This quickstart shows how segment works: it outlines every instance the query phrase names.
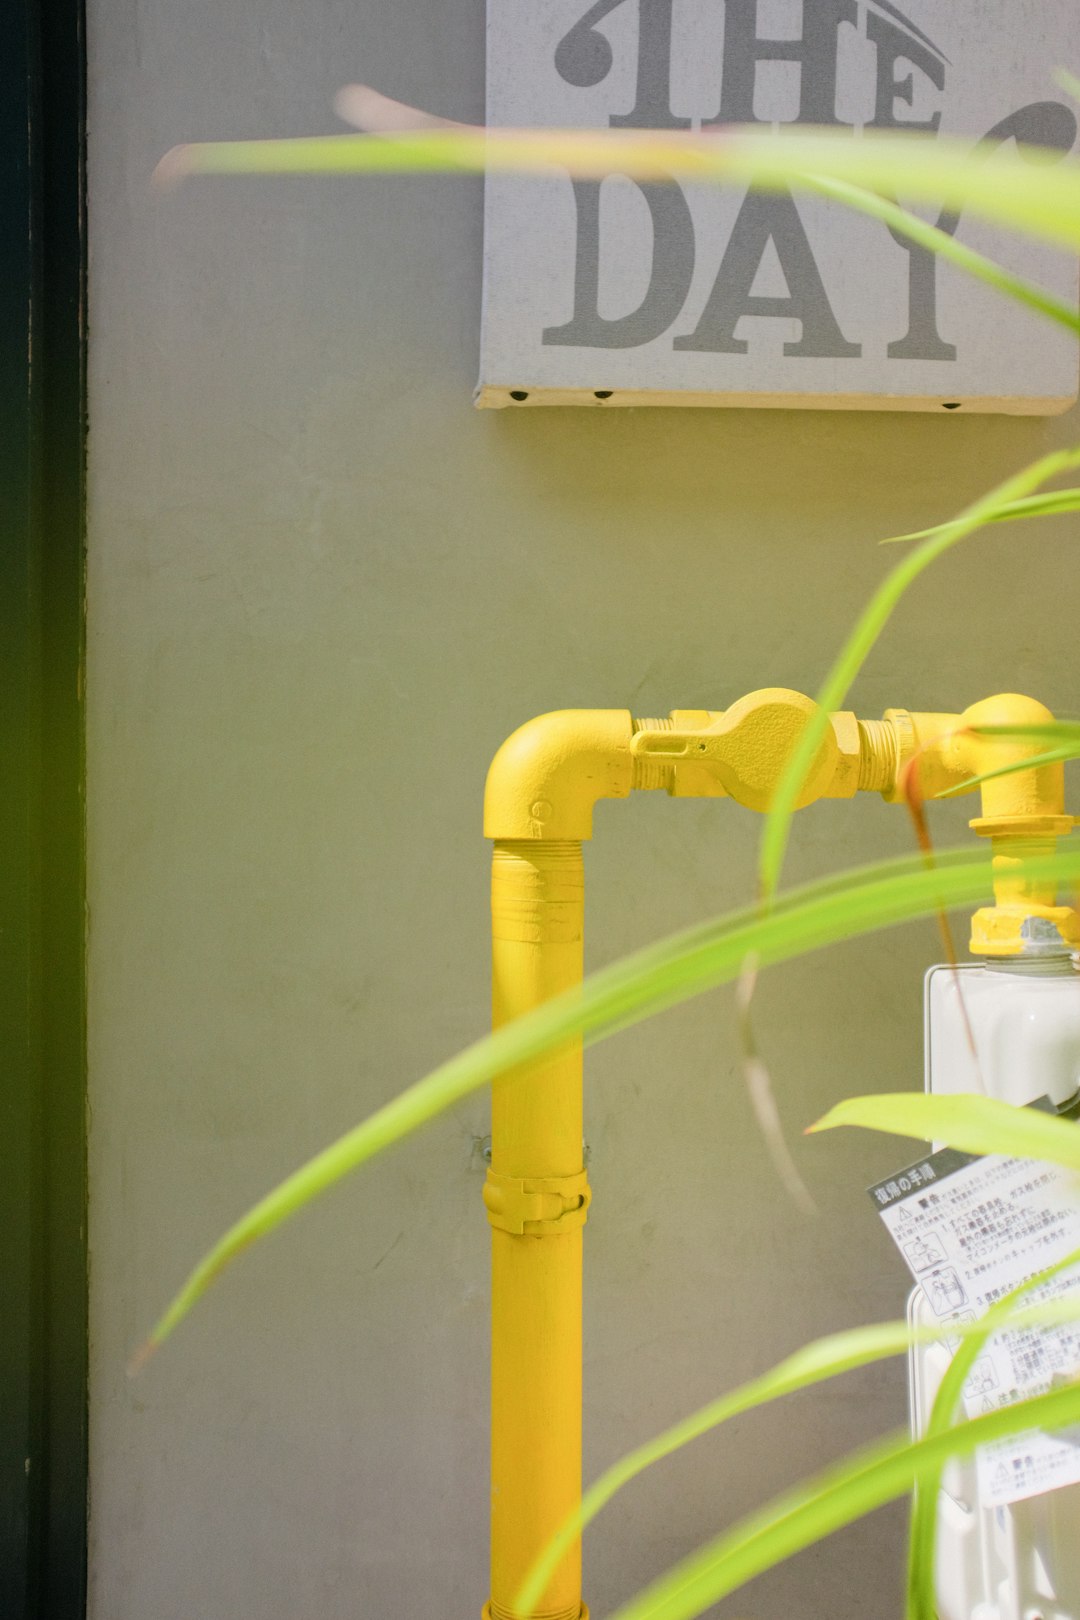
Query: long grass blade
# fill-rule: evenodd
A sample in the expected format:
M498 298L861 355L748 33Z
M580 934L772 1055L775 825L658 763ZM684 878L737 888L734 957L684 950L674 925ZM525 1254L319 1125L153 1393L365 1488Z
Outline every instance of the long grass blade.
M859 140L839 131L805 129L775 134L738 127L693 132L461 128L396 129L380 133L276 140L199 143L173 148L158 165L158 178L166 181L193 174L293 174L547 172L556 169L584 179L619 173L641 181L719 181L772 189L834 181L961 210L1071 248L1080 247L1080 168L1058 152L1022 146L998 153L992 162L973 161L971 144L961 140L866 131Z
M1061 490L1052 490L1005 503L988 514L985 521L989 524L994 523L1065 514L1080 510L1080 489L1069 488ZM927 539L944 531L949 524L942 524L926 529L884 539L878 543L882 545L902 544Z
M936 559L985 525L989 514L1006 503L1029 494L1050 479L1080 464L1080 448L1047 455L997 486L915 548L886 576L852 629L816 697L818 708L807 722L787 762L766 819L759 852L759 890L764 901L769 902L777 890L795 806L830 721L831 712L841 707L851 686L904 593Z
M712 1401L621 1458L601 1475L584 1493L579 1510L567 1519L537 1559L515 1601L522 1614L534 1613L550 1578L570 1546L622 1489L649 1468L733 1418L814 1385L906 1351L913 1345L935 1342L942 1336L939 1324L913 1330L905 1321L894 1321L833 1334L806 1345L762 1375ZM981 1346L1007 1317L1010 1330L1047 1327L1073 1321L1080 1315L1080 1296L1051 1300L1018 1312L1002 1303L977 1322L950 1324L950 1335L977 1338Z
M883 223L1005 295L1061 326L1074 335L1080 334L1080 313L1075 306L1009 270L958 240L954 236L877 193L837 180L811 181L813 189Z
M747 956L755 952L764 967L824 946L982 898L991 888L992 865L984 849L942 851L932 872L912 859L885 862L788 892L764 916L756 906L711 921L657 943L590 977L580 989L568 992L479 1041L428 1074L301 1167L239 1219L196 1266L134 1360L137 1367L168 1336L230 1261L349 1173L495 1077L555 1049L579 1035L591 1043L736 977ZM1017 877L1066 882L1080 878L1080 852L1061 851L1018 863Z
M1060 763L1065 763L1080 756L1080 742L1073 742L1025 759L1013 761L967 779L963 782L938 793L935 797L943 800L968 793L988 782L1024 770L1029 770Z
M1067 1426L1080 1416L1080 1386L1074 1385L1011 1405L914 1442L901 1432L857 1453L773 1501L685 1559L618 1610L611 1620L691 1620L763 1571L906 1492L950 1455L969 1455L977 1446L1031 1429L1053 1430Z
M979 1154L999 1154L1044 1160L1080 1171L1080 1133L1074 1124L1048 1114L985 1097L899 1093L845 1099L807 1129L809 1134L845 1126L854 1126L929 1141L940 1141L951 1147Z
M1024 741L1080 741L1080 722L1069 719L1058 718L1045 721L971 725L969 729L973 735L981 737L1014 738Z
M972 735L982 737L1013 738L1026 742L1052 741L1059 745L1043 752L1012 759L939 792L936 799L947 799L968 793L985 783L1017 772L1065 762L1080 756L1080 722L1058 720L1030 725L971 726L965 729Z

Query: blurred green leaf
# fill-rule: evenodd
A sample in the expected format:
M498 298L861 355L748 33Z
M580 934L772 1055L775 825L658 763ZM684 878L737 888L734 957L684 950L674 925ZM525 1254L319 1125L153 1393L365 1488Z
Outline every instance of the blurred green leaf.
M934 871L918 863L886 863L776 897L793 807L825 729L904 591L937 556L986 523L1077 510L1080 491L1028 492L1080 460L1076 451L1037 462L946 524L903 538L922 542L886 579L851 634L817 698L822 708L792 756L766 824L759 874L769 914L752 909L703 925L594 975L584 987L476 1044L429 1075L304 1166L240 1220L198 1266L151 1335L150 1346L162 1342L229 1260L343 1176L498 1074L581 1035L593 1042L736 975L748 955L767 965L902 920L977 898L989 888L988 858L965 850L941 856ZM378 134L267 142L210 143L174 149L158 168L162 180L197 173L567 172L579 176L626 175L644 181L676 179L816 190L879 220L1073 333L1080 330L1075 309L912 214L882 192L977 215L1074 249L1080 247L1080 169L1072 159L1021 148L974 162L968 143L932 138L803 130L778 134L742 129L686 134L626 131L415 129L399 127ZM1080 1390L1073 1388L949 1429L955 1399L939 1400L929 1436L917 1443L894 1439L826 1472L699 1552L624 1608L617 1620L678 1620L695 1615L763 1569L909 1487L914 1477L935 1482L949 1453L1022 1428L1059 1426L1080 1416ZM837 1106L814 1129L860 1124L967 1147L1049 1158L1080 1168L1080 1154L1060 1121L976 1099L904 1097L855 1099ZM585 1497L579 1523L585 1523L631 1476L731 1415L906 1347L911 1336L902 1324L886 1324L819 1341L640 1448L602 1477ZM973 1327L941 1391L958 1397L964 1373L1006 1302ZM972 779L965 788L1018 769L1071 757L1075 740L1058 734L1051 751ZM1080 859L1062 855L1027 864L1031 875L1080 876ZM913 1537L914 1590L928 1592L929 1565L918 1561ZM1080 86L1065 74L1061 81L1074 94Z
M413 129L402 125L431 123L429 116L390 102L364 87L349 88L360 113L352 121L385 124L381 133L280 141L207 143L174 148L158 167L162 179L197 173L476 171L542 172L552 167L580 176L626 175L641 180L688 179L743 182L765 189L801 185L873 214L1076 332L1076 310L990 262L879 193L898 193L970 211L1075 247L1080 246L1080 166L1056 152L1018 146L989 158L966 142L909 134L896 136L868 130L857 141L845 132L814 129L762 132L740 127L694 133L665 131L481 129L462 125ZM1036 463L924 538L924 544L889 575L859 620L817 698L822 710L806 727L775 795L762 838L759 877L762 898L767 901L776 893L795 803L827 726L904 591L935 558L1061 470L1080 464L1080 453L1063 452Z
M986 851L967 849L942 852L929 872L918 858L880 863L791 891L764 917L755 907L721 917L660 942L588 978L582 988L563 995L479 1041L408 1089L289 1177L235 1225L198 1266L151 1336L151 1344L161 1343L229 1261L346 1174L498 1075L582 1035L592 1042L735 977L746 954L754 951L765 966L838 941L976 899L990 890L992 868ZM1061 852L1018 864L1017 874L1066 880L1080 876L1080 852Z
M1044 721L1007 723L981 723L970 727L972 734L982 737L1014 738L1024 741L1074 742L1080 739L1080 722L1069 719L1056 718Z
M516 1598L516 1607L524 1614L535 1613L551 1576L571 1544L623 1487L653 1465L732 1418L803 1389L858 1368L907 1351L914 1344L935 1342L942 1336L939 1324L913 1331L904 1320L868 1326L832 1335L808 1344L765 1373L708 1404L618 1460L585 1491L578 1513L567 1519L538 1558ZM1049 1301L1020 1312L1002 1302L978 1322L950 1325L957 1337L977 1339L980 1347L1006 1320L1010 1329L1037 1328L1073 1321L1080 1315L1080 1296ZM1079 1251L1066 1264L1080 1259Z
M234 1224L193 1271L135 1359L135 1367L164 1340L233 1258L355 1169L496 1076L559 1047L580 1034L593 1042L737 976L746 956L754 952L765 967L839 941L976 900L991 891L992 867L986 850L966 848L941 853L932 871L918 858L879 863L788 892L763 916L757 906L716 919L648 947L591 976L579 990L568 992L479 1041L420 1080L296 1171ZM1017 864L1017 876L1068 881L1080 877L1080 852L1063 851Z
M1018 1107L988 1097L903 1093L845 1098L807 1130L811 1134L847 1125L930 1141L978 1154L1001 1154L1044 1160L1080 1171L1080 1132L1074 1123L1028 1108Z
M810 181L812 189L846 204L856 211L875 218L1008 297L1063 327L1074 335L1080 334L1080 313L1075 306L1057 297L967 246L952 235L876 193L836 180Z
M762 189L810 186L829 180L971 212L998 223L1073 248L1080 248L1080 167L1057 152L1024 146L996 153L992 160L974 159L969 141L913 134L895 135L868 130L857 140L846 132L811 128L774 133L736 127L692 133L622 130L497 129L459 127L278 140L198 143L174 148L158 166L158 178L169 181L191 174L294 174L544 172L556 169L581 178L618 174L644 181L685 180L751 184Z
M834 711L842 707L850 688L903 595L927 568L950 548L983 527L993 510L1030 492L1049 479L1080 464L1080 448L1048 454L997 486L927 538L891 570L855 623L816 697L818 708L803 729L787 763L766 818L759 851L759 887L763 902L769 902L777 890L795 808Z
M900 1432L859 1452L782 1496L689 1556L619 1609L611 1620L692 1620L746 1582L797 1552L903 1494L951 1455L967 1455L977 1446L1031 1429L1058 1429L1080 1418L1080 1386L1072 1386L1002 1408L915 1442Z

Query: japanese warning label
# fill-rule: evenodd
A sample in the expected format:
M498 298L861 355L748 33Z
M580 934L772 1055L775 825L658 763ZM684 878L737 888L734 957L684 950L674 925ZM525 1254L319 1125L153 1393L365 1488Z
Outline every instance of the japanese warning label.
M1080 1180L1074 1172L1050 1164L993 1155L978 1157L946 1149L929 1155L868 1190L889 1232L943 1328L942 1344L955 1351L960 1339L948 1333L949 1322L971 1322L1028 1279L1080 1248ZM972 1369L963 1394L967 1415L972 1418L1045 1390L1080 1373L1080 1317L1074 1324L1004 1333L992 1339ZM1031 1431L979 1448L977 1455L979 1497L985 1507L1004 1505L1080 1482L1080 1432L1045 1433ZM1029 1301L1049 1300L1080 1289L1080 1264L1030 1292Z

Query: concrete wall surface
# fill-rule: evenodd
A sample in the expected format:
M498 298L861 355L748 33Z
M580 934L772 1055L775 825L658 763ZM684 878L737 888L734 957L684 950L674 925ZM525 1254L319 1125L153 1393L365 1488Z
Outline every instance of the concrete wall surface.
M408 1620L476 1616L486 1593L487 1228L480 1201L486 1099L476 1096L364 1171L238 1263L137 1381L125 1377L126 1358L195 1259L237 1214L311 1153L484 1029L488 1010L487 867L479 805L486 764L504 735L533 714L560 706L717 707L768 683L812 690L887 561L875 541L944 518L997 478L1078 432L1072 420L729 411L473 411L480 301L481 187L476 180L200 180L159 195L152 166L178 140L331 131L333 90L354 77L449 116L483 113L483 0L90 0L91 322L89 784L91 876L92 1620ZM800 1128L843 1094L921 1084L921 975L940 950L930 922L833 949L765 977L758 1030L819 1216L805 1221L779 1191L741 1088L730 995L713 994L589 1054L587 1116L595 1199L587 1235L586 1477L692 1407L823 1332L902 1313L906 1282L862 1189L904 1159L905 1145L849 1132L803 1143ZM957 707L1002 688L1029 691L1064 712L1077 711L1074 524L1056 521L978 536L945 559L900 608L852 695L857 710ZM656 1469L605 1514L588 1537L586 1594L597 1618L699 1541L803 1475L906 1418L904 1368L889 1362L747 1419ZM731 805L645 795L600 809L588 860L590 965L751 896L757 820ZM852 1620L900 1615L905 1516L896 1506L807 1552L720 1607L722 1615ZM869 797L815 806L797 822L787 874L792 880L909 847L904 814ZM934 822L944 844L961 836L967 807L953 803Z

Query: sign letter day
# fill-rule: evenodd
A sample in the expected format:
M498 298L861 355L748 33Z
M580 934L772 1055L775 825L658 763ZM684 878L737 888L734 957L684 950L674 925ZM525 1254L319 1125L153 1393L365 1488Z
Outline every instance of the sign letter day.
M820 196L746 193L745 188L694 183L640 184L623 175L578 182L554 171L545 176L489 175L486 184L484 320L478 405L655 404L1058 412L1077 397L1077 346L1072 336L881 224ZM487 122L494 126L693 129L712 124L817 125L850 132L914 130L969 139L986 163L1017 140L1075 154L1078 112L1054 79L1057 68L1080 70L1080 0L904 0L904 8L890 0L489 0ZM1077 299L1076 257L987 225L974 217L919 209L944 231L1070 301Z

